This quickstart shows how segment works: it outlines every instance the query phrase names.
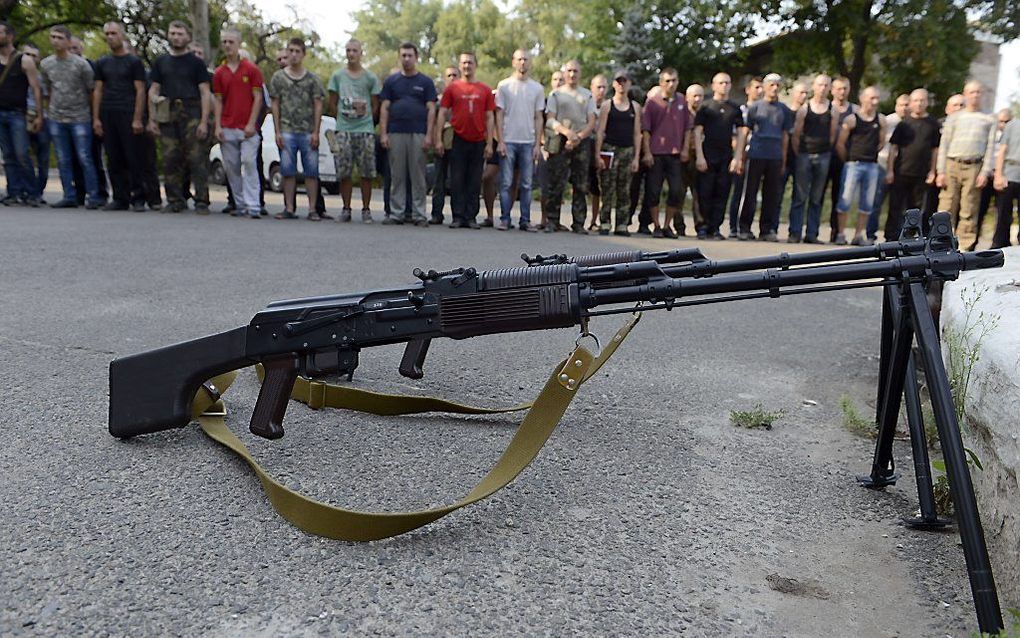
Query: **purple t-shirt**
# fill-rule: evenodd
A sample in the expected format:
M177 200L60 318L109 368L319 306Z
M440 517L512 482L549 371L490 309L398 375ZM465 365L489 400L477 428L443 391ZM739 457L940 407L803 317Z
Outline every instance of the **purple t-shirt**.
M650 150L653 155L676 155L681 153L686 132L693 127L691 114L687 107L683 96L675 95L673 99L668 103L662 96L657 96L647 100L642 117L642 130L650 133Z

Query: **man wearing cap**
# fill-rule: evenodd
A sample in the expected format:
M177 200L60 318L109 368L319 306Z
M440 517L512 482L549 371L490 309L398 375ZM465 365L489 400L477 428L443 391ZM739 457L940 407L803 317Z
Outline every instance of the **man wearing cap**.
M755 238L750 229L754 217L759 186L762 191L762 209L759 219L760 239L764 241L779 241L775 229L778 225L779 211L783 194L782 189L784 169L790 134L793 128L794 114L786 105L779 101L779 89L782 79L779 74L769 73L763 80L764 96L749 107L746 120L752 135L748 153L749 161L747 171L743 204L740 212L738 239L745 241Z
M676 69L667 67L659 73L659 93L649 94L642 119L643 141L643 162L649 169L645 200L648 206L654 229L652 237L678 238L670 227L671 222L679 212L683 188L682 163L688 158L693 122L684 97L677 94L678 76ZM669 189L664 220L660 226L659 206L663 183L667 183Z

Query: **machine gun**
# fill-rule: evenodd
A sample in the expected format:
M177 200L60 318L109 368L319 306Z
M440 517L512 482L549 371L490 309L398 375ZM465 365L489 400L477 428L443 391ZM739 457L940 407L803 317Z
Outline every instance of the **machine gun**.
M409 378L419 379L431 340L442 337L461 339L483 335L581 326L584 333L591 317L709 303L851 288L956 279L962 270L1002 266L1002 251L958 252L948 219L943 223L932 222L932 235L871 246L729 261L708 261L697 249L654 253L615 253L571 260L559 257L530 259L530 266L477 272L474 268L459 268L445 272L413 270L419 284L384 290L277 301L256 314L249 324L225 332L118 359L110 363L110 434L122 438L185 426L191 421L190 402L202 383L217 374L261 363L267 372L249 425L252 433L272 440L283 436L282 422L295 378L333 372L352 377L362 349L397 343L407 343L398 372Z
M931 393L981 629L992 633L1003 624L945 369L938 351L938 334L924 298L927 285L956 279L963 270L1000 267L1004 262L1002 251L959 252L948 213L932 216L929 236L921 236L920 211L908 211L901 240L871 246L713 262L695 249L647 253L628 251L575 258L563 256L525 258L527 266L479 272L469 267L442 272L414 269L418 284L389 289L273 302L247 324L229 331L114 360L110 366L109 432L120 439L186 426L192 419L192 400L203 386L215 401L219 393L203 384L214 376L260 363L266 372L250 422L251 433L271 440L282 436L285 411L298 376L312 377L332 372L352 378L362 349L396 343L407 344L398 371L406 377L419 379L432 338L462 339L498 333L578 327L585 337L593 317L727 301L878 286L885 287L878 442L872 474L863 482L876 489L894 483L891 445L908 371L911 344L917 339ZM564 387L575 390L578 381L563 374ZM433 516L429 511L415 527L447 513ZM908 414L915 409L907 386ZM909 418L913 434L918 421Z

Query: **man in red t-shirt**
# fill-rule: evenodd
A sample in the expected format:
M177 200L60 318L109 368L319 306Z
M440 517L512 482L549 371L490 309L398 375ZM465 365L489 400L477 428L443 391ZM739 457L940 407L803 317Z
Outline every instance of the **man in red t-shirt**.
M495 99L491 88L485 84L475 80L477 61L473 52L460 53L458 64L463 78L446 86L441 99L437 122L434 128L436 139L433 146L437 154L442 155L444 151L441 135L447 116L452 113L451 121L454 132L453 144L450 153L450 165L452 190L451 201L453 219L450 228L479 228L476 218L478 214L482 175L485 162L491 155L494 130Z
M258 219L261 207L259 200L259 181L261 177L258 173L256 159L261 140L257 134L257 121L263 105L263 76L256 66L240 55L241 36L236 29L228 27L221 32L221 46L226 59L224 63L216 69L213 78L215 125L215 134L220 143L225 172L235 199L236 209L231 215Z

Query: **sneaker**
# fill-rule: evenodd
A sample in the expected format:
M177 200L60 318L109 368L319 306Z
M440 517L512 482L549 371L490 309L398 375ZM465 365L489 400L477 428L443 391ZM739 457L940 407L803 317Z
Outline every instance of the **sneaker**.
M373 219L372 217L371 210L365 207L362 211L362 223L369 224L373 223Z
M223 214L232 214L236 212L236 208L232 206L229 205L225 207L219 211Z
M838 233L833 240L833 244L843 246L847 245L847 241L843 233Z
M131 210L134 212L145 212L146 208L145 204L143 203L136 203L131 206ZM207 210L208 212L208 207Z
M660 228L656 228L654 230L651 234L653 238L662 238L664 237L663 230ZM640 233L640 228L638 232Z
M589 235L589 230L585 229L583 225L575 225L571 227L571 232L582 235Z
M18 197L14 195L9 195L0 200L0 204L7 206L15 206L20 205L20 201ZM55 205L51 207L59 207Z
M453 229L458 229L464 227L464 225L463 227L460 221L454 220L448 225L448 228Z
M556 231L561 232L566 232L566 231L570 230L568 227L563 224L557 222L555 225L556 229Z
M384 217L381 223L384 225L402 225L403 221L399 219L389 215Z
M709 238L710 240L723 241L727 240L727 237L717 230L715 233L710 235Z
M89 201L85 203L84 208L88 210L95 210L99 209L104 205L100 202L96 201Z
M351 221L352 217L352 209L344 207L342 210L338 219L339 222L346 223Z
M663 227L661 235L664 238L673 239L677 239L678 235L669 227Z
M462 223L461 227L465 228L474 229L479 229L483 226L474 220L469 220L468 222Z
M196 215L210 215L210 210L208 205L199 203L200 204L195 204L194 208Z
M22 202L24 206L32 208L37 208L44 204L44 203L39 197L30 196L23 199Z
M262 216L268 216L268 210L263 206L262 206L259 211L259 215ZM196 204L196 208L197 210L197 206Z
M748 231L738 231L737 236L738 241L749 241L755 239L754 235Z
M626 226L621 225L616 227L616 228L612 233L617 236L629 237L630 233Z
M519 226L519 230L526 232L534 233L538 232L538 228L529 224L521 222Z
M598 232L600 236L606 236L610 235L610 231L608 227L601 227Z
M794 234L792 234L788 236L787 243L793 244L800 243L801 239L800 235Z
M760 241L771 242L778 242L778 235L774 232L768 232L763 234L759 236Z
M547 233L551 233L556 232L556 225L551 223L549 223L544 226L543 231L543 232Z
M444 219L440 217L433 217L429 219L429 224L432 225L441 225L444 223Z
M700 240L707 240L709 236L708 235L707 231L701 230L697 232L697 239Z
M503 231L509 230L509 225L501 221L495 226L496 230Z
M820 244L824 243L815 236L807 236L803 238L803 243L808 244Z
M636 230L636 234L643 235L653 235L652 231L645 225L639 225L638 229Z
M677 237L685 237L686 235L686 228L685 226L681 226L673 229L676 236Z
M426 219L419 219L414 222L414 226L417 227L424 228L428 228L430 224L428 222Z
M489 218L485 218L479 225L479 227L484 228L490 228L494 226L493 220Z
M314 222L322 221L322 218L318 213L314 212L309 212L307 215L306 219L309 221L316 221Z
M851 244L855 246L871 246L875 243L873 240L865 236L858 235L852 240Z
M180 213L181 211L179 205L175 204L168 203L160 209L160 213Z

